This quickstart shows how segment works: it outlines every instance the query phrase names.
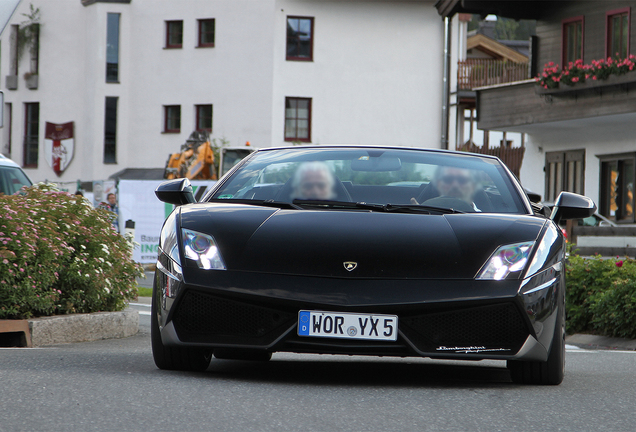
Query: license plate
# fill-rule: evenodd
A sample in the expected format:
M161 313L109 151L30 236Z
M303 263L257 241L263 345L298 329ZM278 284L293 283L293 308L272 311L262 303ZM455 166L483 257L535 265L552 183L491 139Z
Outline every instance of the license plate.
M305 336L351 339L379 340L390 341L396 341L398 329L398 317L394 315L368 314L360 314L322 311L299 311L298 335Z

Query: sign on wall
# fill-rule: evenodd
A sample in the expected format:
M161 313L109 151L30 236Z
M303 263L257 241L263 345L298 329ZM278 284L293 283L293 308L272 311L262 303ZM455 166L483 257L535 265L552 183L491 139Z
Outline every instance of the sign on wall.
M173 210L175 206L159 201L154 192L158 185L166 180L120 180L118 185L119 195L119 225L124 228L126 220L133 220L135 224L135 241L141 245L133 250L133 260L145 264L156 263L160 231L166 218ZM213 181L198 180L200 181L191 181L196 199L199 200L208 189L217 182Z
M74 148L74 122L70 122L62 124L56 124L45 121L45 133L44 148L45 158L47 162L58 176L67 168L73 158Z

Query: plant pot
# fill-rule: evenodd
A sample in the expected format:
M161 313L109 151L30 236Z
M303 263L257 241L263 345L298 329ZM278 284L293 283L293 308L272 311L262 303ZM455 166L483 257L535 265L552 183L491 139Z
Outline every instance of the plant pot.
M17 90L18 86L18 76L16 75L7 75L6 78L5 85L8 90Z
M38 88L39 79L39 75L35 74L34 74L27 77L25 77L26 87L29 89L33 90Z

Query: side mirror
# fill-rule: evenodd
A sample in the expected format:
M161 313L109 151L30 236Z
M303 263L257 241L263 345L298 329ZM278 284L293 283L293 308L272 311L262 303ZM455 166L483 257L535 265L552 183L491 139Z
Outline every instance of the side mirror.
M180 205L194 203L196 202L191 184L187 178L177 179L164 182L159 185L155 191L157 198L161 201L169 204Z
M561 192L558 197L552 211L550 218L557 224L560 220L575 219L582 219L593 215L596 210L596 206L590 198L577 194L569 192Z

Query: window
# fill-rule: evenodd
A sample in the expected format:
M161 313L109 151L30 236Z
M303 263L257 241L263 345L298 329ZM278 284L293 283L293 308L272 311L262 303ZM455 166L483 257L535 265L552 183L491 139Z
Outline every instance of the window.
M3 134L4 148L2 152L4 155L10 158L12 150L12 113L12 103L5 103L4 110L4 120L3 125L4 125L2 133Z
M215 41L215 19L199 19L198 22L198 47L214 47Z
M39 70L39 42L40 28L38 23L34 24L32 28L33 33L32 44L30 48L30 74L38 74Z
M19 43L19 25L11 25L11 35L10 39L11 47L10 54L11 58L10 69L10 75L18 75L19 65L18 51Z
M583 16L581 16L562 21L562 63L564 67L570 62L574 62L579 59L583 59L583 46L584 24L584 20Z
M166 21L166 48L182 48L183 30L183 21Z
M211 104L207 105L195 105L196 113L196 131L203 131L212 132L212 120L213 108Z
M168 106L164 106L164 133L180 133L181 113L181 109L180 105L172 105Z
M116 13L107 13L107 36L106 59L106 82L112 82L117 83L119 80L118 72L119 54L119 34L120 14Z
M117 143L116 136L117 138L117 113L118 97L106 97L105 102L104 142L104 157L103 162L106 164L113 164L117 163L116 157Z
M603 155L599 156L601 167L600 213L610 219L620 222L634 223L634 179L636 178L635 167L636 153L625 153L614 155Z
M24 140L23 163L23 167L33 168L37 168L38 164L39 126L39 103L25 103L25 127Z
M545 175L545 200L549 202L555 202L558 195L561 191L566 191L583 194L584 192L585 150L575 150L564 152L546 152Z
M303 98L287 97L285 101L285 141L292 141L311 142L311 98Z
M612 57L617 56L621 58L627 58L629 54L630 20L630 7L624 9L607 12L606 31L606 41L607 45L606 50L606 57Z
M313 61L313 36L314 18L302 17L287 17L287 36L286 59L289 60Z

